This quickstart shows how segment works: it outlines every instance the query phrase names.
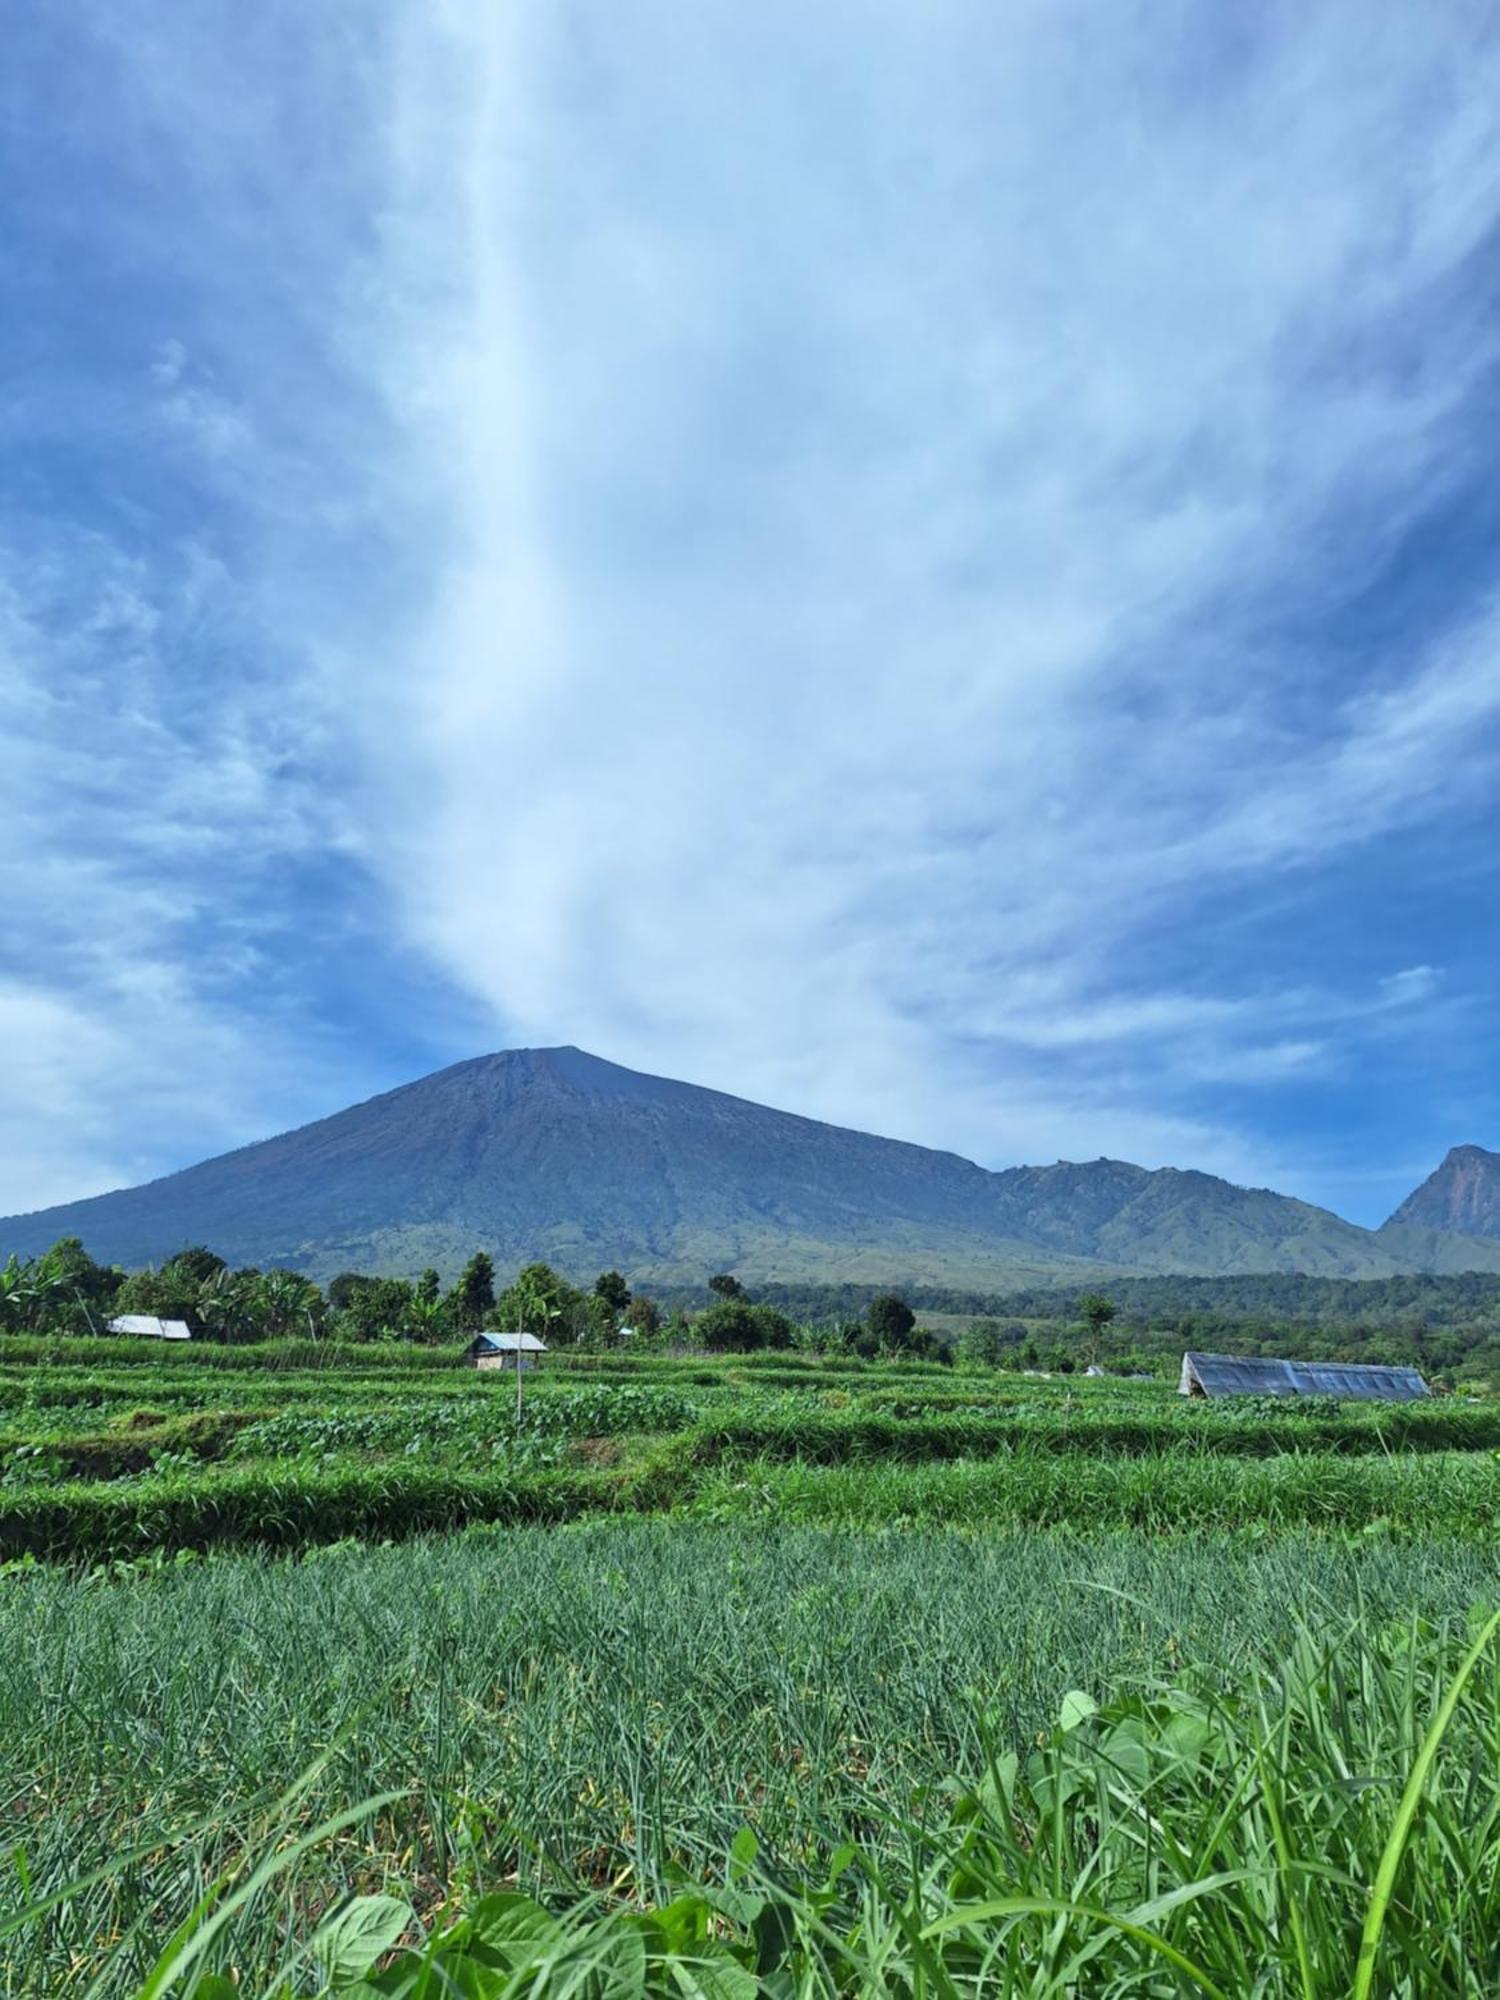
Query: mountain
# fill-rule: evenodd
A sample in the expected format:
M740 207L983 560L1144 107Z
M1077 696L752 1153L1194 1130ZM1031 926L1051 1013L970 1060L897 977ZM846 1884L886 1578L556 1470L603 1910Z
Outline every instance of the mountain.
M1021 1240L1145 1272L1236 1274L1281 1270L1326 1276L1387 1276L1402 1268L1397 1251L1379 1245L1373 1234L1321 1208L1263 1189L1246 1189L1205 1173L1168 1168L1154 1171L1102 1159L1091 1164L1012 1169L994 1176L1001 1189L1005 1226Z
M64 1234L79 1235L96 1258L129 1266L158 1261L190 1242L207 1243L235 1263L293 1266L323 1280L341 1270L411 1273L430 1263L449 1276L476 1247L489 1248L502 1272L539 1257L580 1278L612 1265L637 1280L697 1282L719 1268L761 1279L933 1283L1002 1287L1061 1279L1102 1279L1112 1272L1301 1272L1378 1277L1410 1269L1500 1269L1500 1243L1463 1243L1427 1230L1370 1233L1306 1203L1199 1174L1105 1160L990 1172L953 1154L843 1129L694 1086L631 1071L572 1048L508 1051L461 1063L326 1118L142 1186L0 1221L0 1253L34 1254Z
M1438 1168L1396 1209L1381 1233L1414 1228L1500 1241L1500 1154L1471 1143L1453 1147Z
M80 1234L95 1256L129 1265L159 1259L189 1241L208 1243L235 1262L290 1265L324 1278L341 1269L408 1272L431 1262L448 1274L481 1245L505 1268L539 1257L581 1276L607 1266L693 1281L724 1267L769 1276L878 1281L913 1271L982 1273L1004 1266L1047 1276L1057 1259L1005 1239L996 1224L993 1176L957 1156L833 1127L682 1083L639 1074L570 1048L511 1051L464 1062L325 1119L140 1187L0 1222L0 1250L34 1251L64 1233Z

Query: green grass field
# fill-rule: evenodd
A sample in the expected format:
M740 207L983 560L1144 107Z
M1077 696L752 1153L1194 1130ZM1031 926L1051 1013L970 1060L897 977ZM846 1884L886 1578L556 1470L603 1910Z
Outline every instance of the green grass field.
M7 1994L636 1993L1436 1996L1492 1991L1500 1965L1500 1650L1481 1622L1500 1601L1500 1409L1484 1402L1389 1408L1187 1406L1157 1384L1072 1382L805 1358L567 1357L529 1385L519 1426L513 1387L431 1351L178 1350L12 1344L0 1356L0 1990Z

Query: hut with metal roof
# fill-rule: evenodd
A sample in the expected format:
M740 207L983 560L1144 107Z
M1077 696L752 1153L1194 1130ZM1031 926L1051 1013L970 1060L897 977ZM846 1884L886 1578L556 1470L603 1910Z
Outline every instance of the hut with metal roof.
M529 1370L535 1367L547 1348L545 1343L529 1332L509 1332L481 1331L474 1339L465 1353L470 1365L480 1369L506 1369Z
M1179 1385L1181 1395L1213 1398L1234 1395L1323 1396L1347 1400L1409 1401L1425 1397L1431 1392L1422 1376L1412 1367L1227 1356L1190 1352L1184 1354Z
M108 1331L119 1335L170 1340L187 1340L191 1338L190 1329L184 1321L161 1318L155 1315L127 1314L112 1318L108 1323Z

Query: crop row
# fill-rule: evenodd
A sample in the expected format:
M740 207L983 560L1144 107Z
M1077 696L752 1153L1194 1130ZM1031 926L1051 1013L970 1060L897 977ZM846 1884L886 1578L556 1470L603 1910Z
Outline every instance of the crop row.
M0 1432L15 1433L58 1423L115 1421L143 1411L166 1415L226 1406L272 1414L282 1410L413 1406L451 1400L514 1406L514 1386L495 1376L458 1371L432 1375L357 1373L331 1378L316 1371L197 1377L128 1369L6 1371L0 1367ZM558 1394L596 1393L600 1398L646 1391L688 1398L700 1406L733 1399L739 1407L794 1406L832 1411L852 1410L897 1417L956 1415L1010 1416L1152 1412L1182 1423L1207 1420L1207 1405L1179 1405L1162 1394L1121 1405L1098 1396L1085 1400L1062 1396L1045 1383L1020 1396L975 1388L967 1399L943 1398L909 1382L895 1395L863 1385L800 1379L790 1384L702 1368L662 1377L647 1373L604 1380L582 1370L550 1370L526 1385L526 1406ZM1458 1405L1441 1405L1443 1415L1460 1415Z
M1158 1533L1220 1528L1250 1531L1299 1527L1489 1538L1500 1528L1500 1465L1489 1455L1448 1453L1386 1458L1326 1454L1237 1459L1185 1452L1106 1458L1007 1449L989 1458L912 1464L887 1460L834 1466L761 1459L698 1465L690 1433L606 1468L567 1464L562 1449L496 1455L478 1468L409 1456L386 1459L352 1456L187 1468L172 1462L149 1478L0 1487L0 1555L98 1562L151 1549L201 1549L236 1543L293 1548L350 1537L380 1540L485 1521L561 1521L594 1511L684 1509L713 1520L751 1518L857 1526L959 1526L982 1533L1051 1526L1090 1530L1132 1526Z
M192 1460L297 1461L350 1454L438 1458L472 1466L500 1458L515 1466L557 1462L562 1441L585 1438L679 1438L682 1458L699 1469L751 1459L830 1466L975 1460L1014 1454L1087 1458L1184 1456L1271 1458L1291 1454L1354 1457L1446 1451L1493 1452L1500 1444L1500 1409L1416 1406L1308 1416L1293 1412L1239 1417L1169 1404L1128 1413L1034 1405L997 1412L981 1409L898 1415L860 1403L829 1410L816 1396L690 1394L664 1385L581 1382L534 1393L518 1415L510 1396L474 1386L462 1394L312 1402L302 1398L278 1410L129 1411L102 1428L89 1405L68 1414L36 1408L27 1427L0 1433L0 1490L61 1477L111 1479Z
M1305 1527L1491 1539L1500 1528L1500 1464L1489 1454L1437 1453L1403 1457L1352 1457L1328 1454L1239 1459L1182 1451L1147 1457L1096 1458L1019 1451L985 1459L915 1464L818 1465L764 1461L723 1469L698 1485L692 1505L708 1518L737 1519L748 1514L777 1521L845 1526L958 1527L979 1531L1019 1527L1065 1527L1082 1531L1128 1527L1157 1533L1214 1530L1262 1531Z
M349 1462L214 1467L134 1481L65 1483L0 1491L0 1556L13 1559L29 1556L92 1562L131 1557L151 1548L170 1551L242 1544L289 1550L353 1537L377 1541L482 1522L556 1522L609 1506L617 1495L603 1474L496 1466L478 1472L399 1461Z
M1245 1458L1311 1452L1357 1455L1444 1450L1493 1451L1500 1447L1500 1404L1469 1408L1419 1405L1365 1407L1316 1416L1226 1412L1195 1405L1147 1407L1122 1413L1086 1408L1067 1410L1054 1403L1004 1411L955 1409L929 1414L914 1404L909 1415L860 1406L838 1411L783 1405L753 1406L723 1404L706 1409L694 1432L694 1452L704 1463L732 1452L829 1463L886 1458L919 1460L985 1457L1012 1447L1074 1455L1151 1455L1178 1447Z
M0 1435L0 1489L62 1476L105 1480L140 1473L165 1458L292 1460L354 1452L369 1454L481 1453L518 1462L541 1463L547 1454L538 1449L575 1437L681 1431L700 1417L701 1405L670 1388L646 1386L607 1389L585 1384L532 1397L518 1416L510 1397L482 1392L440 1399L402 1399L366 1406L295 1407L265 1414L254 1410L197 1410L177 1415L135 1409L111 1427L78 1430L53 1423Z
M323 1373L443 1374L465 1366L462 1344L425 1345L398 1341L355 1344L301 1339L239 1344L200 1340L179 1344L115 1337L98 1338L0 1335L0 1371L48 1367L104 1368L139 1367L165 1375L314 1370ZM936 1384L952 1381L951 1368L915 1360L870 1361L853 1355L774 1352L714 1355L652 1351L592 1351L559 1346L549 1355L545 1368L601 1378L670 1379L706 1371L717 1380L725 1374L798 1382L819 1378L897 1383L928 1380Z
M324 1412L285 1411L249 1426L235 1440L235 1456L273 1458L355 1449L374 1452L514 1440L523 1437L536 1440L684 1430L699 1418L702 1405L672 1388L652 1385L607 1387L586 1384L532 1396L518 1414L509 1398L491 1395L363 1409L336 1409Z

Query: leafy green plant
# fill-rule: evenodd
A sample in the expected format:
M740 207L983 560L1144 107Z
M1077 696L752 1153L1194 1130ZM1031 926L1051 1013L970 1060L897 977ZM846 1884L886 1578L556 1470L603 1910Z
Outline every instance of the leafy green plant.
M68 1469L65 1461L56 1451L41 1443L13 1445L0 1460L0 1488L11 1490L53 1485L67 1476Z

